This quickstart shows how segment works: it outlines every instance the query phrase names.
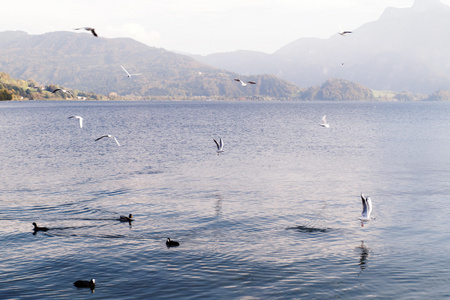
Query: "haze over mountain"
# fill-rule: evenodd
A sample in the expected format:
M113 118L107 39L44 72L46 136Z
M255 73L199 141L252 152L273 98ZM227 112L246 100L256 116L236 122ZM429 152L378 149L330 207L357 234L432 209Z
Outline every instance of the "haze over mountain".
M55 32L39 35L32 35L18 31L0 32L0 71L5 72L16 78L33 79L41 84L56 84L69 88L104 94L116 93L122 95L149 97L158 96L179 98L196 96L237 98L244 97L289 97L298 93L298 87L272 75L265 75L242 77L242 79L256 81L256 85L244 87L233 80L238 74L212 67L196 61L190 57L161 49L148 46L129 38L96 38L89 33ZM122 69L121 64L131 73L142 73L129 79Z
M341 78L357 82L373 89L401 91L405 90L422 93L429 93L450 87L450 7L437 0L415 0L411 8L387 8L378 20L366 24L353 30L353 33L345 36L334 35L328 39L308 38L301 38L283 47L272 54L250 51L239 51L228 53L219 53L206 56L193 56L198 60L207 64L243 74L272 74L303 87L320 84L330 78Z

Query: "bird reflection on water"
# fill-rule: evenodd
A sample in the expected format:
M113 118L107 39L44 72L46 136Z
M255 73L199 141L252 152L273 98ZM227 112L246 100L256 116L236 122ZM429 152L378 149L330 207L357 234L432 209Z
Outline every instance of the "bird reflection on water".
M293 227L290 227L286 229L294 230L305 233L324 233L328 232L332 230L332 228L320 228L304 226L297 226Z
M363 239L360 246L356 247L356 249L358 249L360 255L359 262L360 271L358 275L360 274L367 268L369 255L370 253L370 248L368 248L365 244Z

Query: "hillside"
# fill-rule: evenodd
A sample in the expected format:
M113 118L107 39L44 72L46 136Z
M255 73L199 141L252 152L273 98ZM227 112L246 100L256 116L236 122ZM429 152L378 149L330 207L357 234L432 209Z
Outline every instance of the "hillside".
M321 84L330 78L341 78L359 83L374 89L381 90L406 91L429 94L437 90L449 88L450 82L450 40L446 37L450 36L450 7L443 4L438 0L416 0L411 8L387 8L379 19L354 29L352 34L341 36L336 33L328 39L302 38L292 42L272 54L267 54L250 51L239 51L228 53L213 54L203 57L195 55L195 59L214 66L245 74L272 74L303 87Z
M417 101L421 100L434 101L450 101L450 90L440 90L428 96L404 91L399 93L391 91L378 91L370 89L357 83L342 79L330 79L321 85L301 89L290 99L304 101L315 100L338 101L364 101L368 100L381 101ZM90 92L85 92L75 89L71 90L63 86L51 84L44 86L39 84L33 80L28 80L14 79L7 73L0 72L0 101L5 100L139 100L135 96L131 97L127 96L120 96L113 93L107 96ZM262 76L264 82L269 82L269 84L261 85L257 85L256 89L258 93L278 93L277 88L284 88L277 86L277 80L269 76ZM245 97L236 99L256 100L274 100L273 98L259 97ZM60 91L53 93L56 89L64 89L71 93L71 94ZM159 97L155 100L172 99L167 97ZM196 98L196 100L206 100L206 98ZM267 91L269 87L274 90ZM182 98L185 100L193 98Z
M105 96L92 93L88 93L76 90L71 90L72 95L59 91L52 93L57 89L67 89L61 86L51 84L44 87L40 85L34 80L26 80L14 79L8 74L0 71L0 101L7 100L59 100L63 99L78 100L106 100Z
M55 32L39 35L29 35L23 32L0 32L0 70L16 78L33 79L44 84L53 83L73 89L78 89L111 96L134 99L151 99L158 97L177 99L197 97L226 98L230 99L243 98L289 98L295 96L299 89L293 84L270 75L261 75L241 78L258 82L258 85L243 87L233 80L238 74L202 64L187 56L177 54L161 49L150 47L129 38L96 38L87 33ZM141 75L128 78L122 69L121 64L131 73L140 73Z

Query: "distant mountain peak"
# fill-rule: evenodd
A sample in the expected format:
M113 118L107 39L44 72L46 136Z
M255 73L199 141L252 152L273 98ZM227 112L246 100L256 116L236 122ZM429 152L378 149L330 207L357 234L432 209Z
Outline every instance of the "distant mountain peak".
M439 0L414 0L414 2L412 8L416 10L420 10L422 11L437 8L448 7Z

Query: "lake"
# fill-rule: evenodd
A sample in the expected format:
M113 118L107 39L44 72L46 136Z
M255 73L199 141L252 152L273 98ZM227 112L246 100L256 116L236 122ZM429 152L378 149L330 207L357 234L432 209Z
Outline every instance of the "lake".
M449 223L450 175L450 103L435 102L91 102L28 101L24 102L0 102L0 151L1 159L0 188L0 299L210 299L344 299L367 298L398 299L433 299L450 297ZM360 226L361 193L371 197L373 204L372 220ZM96 279L96 290L75 288L74 281ZM225 152L217 155L214 140L223 138ZM180 247L166 248L166 237L179 241ZM134 222L119 222L119 215L131 214ZM33 223L50 228L45 232L33 232ZM72 114L84 117L84 127L80 128L77 119L68 119ZM323 115L327 115L330 128L319 127ZM95 139L106 134L115 135L121 147L111 138Z

